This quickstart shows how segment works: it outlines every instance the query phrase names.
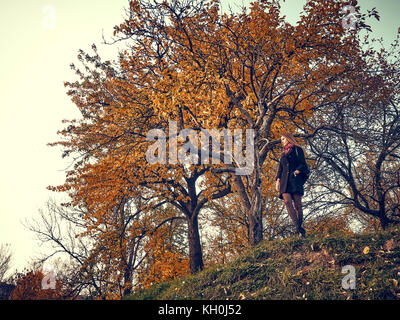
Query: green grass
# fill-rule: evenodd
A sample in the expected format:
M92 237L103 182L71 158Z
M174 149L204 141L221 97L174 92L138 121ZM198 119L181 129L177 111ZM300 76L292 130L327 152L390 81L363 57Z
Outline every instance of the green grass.
M144 290L139 290L127 299L155 299L159 300L202 299L210 300L243 299L321 300L330 299L338 300L351 299L363 300L372 299L400 299L400 227L393 227L388 230L373 234L353 235L338 234L322 237L312 236L302 239L295 237L282 240L264 241L254 248L249 250L232 262L224 265L218 265L208 268L201 272L172 281L158 284ZM356 271L356 288L346 290L342 288L342 279L347 274L342 274L342 267L346 265L352 265ZM391 248L387 246L389 242L394 243ZM369 247L369 252L364 251L365 247Z

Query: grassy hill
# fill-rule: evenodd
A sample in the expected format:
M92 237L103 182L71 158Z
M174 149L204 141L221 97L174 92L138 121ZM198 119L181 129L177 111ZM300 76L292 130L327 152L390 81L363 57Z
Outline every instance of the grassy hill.
M282 240L266 241L227 264L210 267L197 274L172 281L155 285L147 289L136 292L128 299L205 299L209 300L244 299L272 299L309 300L332 299L338 300L347 299L400 299L400 226L381 232L372 234L354 235L337 234L324 236L309 236L304 239L293 237ZM342 280L348 273L342 273L342 268L347 265L351 265L355 268L356 282L356 289L342 289Z

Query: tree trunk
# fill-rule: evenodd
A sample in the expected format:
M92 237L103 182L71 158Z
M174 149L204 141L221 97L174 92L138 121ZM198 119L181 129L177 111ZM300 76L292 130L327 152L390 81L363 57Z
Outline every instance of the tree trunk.
M249 184L246 188L241 177L236 175L234 178L234 182L236 187L236 191L238 195L243 212L246 213L249 222L248 231L248 241L251 246L255 246L263 240L262 204L262 194L261 171L261 167L259 164L259 159L257 153L255 156L255 163L253 171L250 178L248 180Z
M259 193L257 189L257 193L253 194L251 206L248 214L249 224L249 243L251 246L255 246L263 240L263 230L262 217L261 194L261 189Z
M237 194L238 194L242 209L242 210L247 216L249 222L248 231L248 241L251 246L255 246L263 240L263 235L262 212L262 208L261 204L262 194L261 186L257 186L256 188L253 188L253 194L250 200L248 196L244 189L244 186L242 182L240 177L235 177L235 183L238 188Z
M132 287L131 285L127 286L127 284L131 282L131 272L129 271L125 271L124 278L124 284L125 286L123 292L123 297L125 297L131 294L132 292Z
M189 250L190 270L192 274L196 273L199 271L203 270L204 265L203 262L203 258L201 245L198 224L198 214L194 214L187 219L188 225L188 232Z
M385 214L385 211L383 210L379 210L381 211L379 217L380 224L383 230L386 230L389 224L389 220Z
M251 204L248 216L249 220L249 243L251 246L255 246L263 240L263 234L262 211L262 186L260 176L260 166L255 166L252 178L251 195L250 204ZM256 161L256 165L259 163Z

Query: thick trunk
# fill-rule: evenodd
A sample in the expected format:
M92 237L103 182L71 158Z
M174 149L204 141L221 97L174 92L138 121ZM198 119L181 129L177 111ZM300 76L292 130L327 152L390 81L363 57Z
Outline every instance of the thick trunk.
M260 171L258 166L254 168L251 190L250 209L248 214L249 222L249 243L252 247L256 245L263 240L263 235L262 212L262 188L260 176Z
M379 217L379 219L381 226L383 230L387 230L386 229L388 226L390 221L389 220L385 214L384 210L381 210Z
M203 270L204 265L203 262L202 248L201 245L198 224L198 219L195 213L192 217L187 219L188 223L188 233L189 251L190 269L192 274L196 273L199 271Z
M251 246L255 246L263 240L263 231L262 216L261 195L262 197L261 191L256 188L256 192L253 194L251 202L251 207L248 214L249 224L249 243Z
M257 160L252 174L249 180L250 184L247 188L250 190L250 195L246 190L246 188L241 177L239 176L235 176L234 181L236 187L236 191L239 197L242 209L246 214L249 222L248 231L248 241L251 246L255 246L263 240L262 206L262 186L260 177L261 169L259 165Z
M123 291L123 296L125 297L131 294L132 293L132 289L131 285L127 286L127 284L131 282L130 278L131 280L130 274L125 274L124 279L124 281L125 287Z
M129 244L129 248L130 248L129 252L129 256L127 259L127 263L125 267L124 274L124 287L123 296L125 297L131 294L132 292L132 286L133 266L134 251L133 248L133 240L131 240Z

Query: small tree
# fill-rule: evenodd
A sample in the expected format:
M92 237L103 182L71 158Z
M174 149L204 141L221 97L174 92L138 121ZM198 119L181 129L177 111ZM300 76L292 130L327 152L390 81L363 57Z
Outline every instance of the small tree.
M10 269L12 260L12 253L9 244L1 244L0 249L0 282L4 281L5 280L5 276L8 270Z

